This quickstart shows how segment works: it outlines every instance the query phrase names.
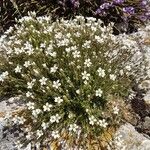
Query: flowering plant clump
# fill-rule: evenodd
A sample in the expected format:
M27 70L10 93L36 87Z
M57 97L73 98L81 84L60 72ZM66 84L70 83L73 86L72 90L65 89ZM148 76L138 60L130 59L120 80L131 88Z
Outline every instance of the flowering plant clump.
M0 66L0 89L1 95L9 94L21 97L24 101L26 106L23 112L13 118L12 123L20 126L24 133L21 139L25 144L33 141L36 143L45 143L49 141L57 140L61 143L70 144L78 142L78 146L87 146L86 139L97 139L109 128L116 127L120 124L122 113L120 108L124 98L128 96L131 89L133 80L140 77L143 68L140 59L135 63L133 57L139 53L137 43L125 35L115 36L112 33L112 28L110 24L108 27L101 27L102 22L91 17L86 18L79 16L72 20L59 20L52 22L50 16L40 17L36 17L33 13L31 16L25 17L19 20L19 25L9 29L0 39L0 47L4 54ZM75 140L69 140L71 136Z
M115 23L114 28L115 26L114 31L116 34L122 32L130 33L137 30L137 24L142 24L146 21L150 19L150 2L147 0L104 0L70 0L48 0L50 1L44 0L40 1L36 0L28 1L30 0L21 0L17 1L9 0L1 1L0 3L2 7L1 7L0 11L2 15L1 16L1 25L3 30L5 30L9 27L15 23L15 18L19 18L22 16L26 16L28 11L34 11L36 12L38 16L46 15L50 13L52 14L54 20L57 18L65 17L65 18L69 19L77 15L82 15L86 17L96 17L103 20L104 21L106 25L111 22Z

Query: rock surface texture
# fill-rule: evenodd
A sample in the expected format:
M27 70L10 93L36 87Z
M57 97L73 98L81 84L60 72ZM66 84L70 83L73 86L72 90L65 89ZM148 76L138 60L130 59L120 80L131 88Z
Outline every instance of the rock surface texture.
M122 137L123 144L124 146L124 150L150 150L150 140L148 136L138 133L132 125L128 123L125 123L127 124L121 126L117 132L117 134L121 135ZM123 149L119 149L119 147L118 146L118 149L121 150Z
M139 133L135 130L134 126L128 123L125 123L127 124L121 126L117 132L116 135L118 135L118 134L122 136L123 146L124 144L124 150L150 150L150 140L148 136L145 136ZM16 138L12 135L14 134L8 134L7 137L3 137L3 128L5 124L4 117L1 116L0 119L0 150L16 150L14 145ZM11 112L18 109L18 105L17 100L15 102L15 99L9 99L8 101L4 101L0 102L0 112L6 113ZM148 118L146 118L145 123L146 126L150 124L150 119ZM21 149L24 150L31 150L29 145L26 149ZM121 147L117 146L117 150L123 150ZM9 105L7 104L9 101ZM12 101L13 103L13 104L11 103Z
M10 115L8 114L14 112L14 113L20 109L24 108L23 107L23 106L18 100L20 99L16 98L11 98L7 100L5 100L0 102L0 150L16 150L15 146L16 138L14 134L11 134L11 132L6 134L8 135L6 137L4 133L4 128L6 124L5 117L6 115ZM26 150L25 149L22 149L22 150ZM27 150L28 150L30 149L26 149Z

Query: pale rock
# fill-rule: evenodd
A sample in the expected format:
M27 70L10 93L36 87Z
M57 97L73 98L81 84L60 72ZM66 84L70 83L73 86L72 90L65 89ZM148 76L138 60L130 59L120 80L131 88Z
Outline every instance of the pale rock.
M139 133L135 130L134 126L130 125L132 124L127 123L124 125L122 125L116 133L117 136L118 134L122 136L123 145L126 147L125 150L150 150L150 139L149 139L143 135ZM118 150L122 150L122 148L119 149L117 146Z

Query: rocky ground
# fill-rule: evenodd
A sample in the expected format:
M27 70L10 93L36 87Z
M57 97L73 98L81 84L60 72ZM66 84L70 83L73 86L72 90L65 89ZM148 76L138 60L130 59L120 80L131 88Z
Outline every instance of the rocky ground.
M144 117L142 116L141 118L140 113L140 111L136 111L141 109L138 109L134 108L135 110L136 113L138 113L140 114L136 114L139 116L139 120L137 119L135 124L135 121L134 121L130 123L127 123L121 126L116 133L116 137L118 134L123 136L120 138L122 139L124 146L125 149L124 150L150 150L150 137L147 131L147 130L149 131L150 127L150 116L147 116L147 113ZM5 124L4 117L6 114L17 111L20 109L22 109L23 105L19 102L17 98L11 98L7 100L5 100L0 102L0 150L15 150L15 148L14 143L16 142L16 138L15 135L11 134L11 132L7 134L6 138L4 133L3 135L3 133ZM146 108L142 106L142 103L138 102L138 104L136 101L136 105L139 108L141 107L145 112ZM30 145L25 149L21 149L24 150L31 150ZM121 147L119 149L119 145L117 145L118 150L123 150ZM134 104L133 103L133 108L134 106ZM138 100L138 98L135 99ZM132 124L133 122L133 126ZM121 144L120 146L122 146ZM135 103L135 100L134 101Z
M14 146L16 139L12 133L11 135L11 132L7 134L6 138L4 132L5 127L4 129L6 123L4 119L6 115L9 115L9 113L15 112L23 107L18 101L19 100L15 98L11 98L6 100L2 99L4 100L0 102L0 150L15 150L15 144Z

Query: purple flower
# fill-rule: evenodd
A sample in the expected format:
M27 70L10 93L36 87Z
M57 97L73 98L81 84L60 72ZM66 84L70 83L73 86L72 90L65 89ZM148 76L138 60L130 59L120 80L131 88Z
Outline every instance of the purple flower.
M95 14L97 15L106 16L107 14L105 10L106 10L113 6L113 4L111 3L104 3L101 5L100 6L96 11Z
M150 11L149 11L145 13L145 15L149 20L150 18Z
M123 12L131 15L135 13L135 9L133 7L129 6L130 7L125 7L123 8Z
M101 10L105 9L109 9L112 5L112 3L103 3L100 7L100 9L103 9Z
M125 0L113 0L113 3L117 4L121 4L124 3Z
M104 11L106 10L103 10L99 8L98 8L95 13L95 15L106 16L108 14Z
M148 3L148 1L146 0L142 0L141 3L142 6L146 6Z
M148 17L144 15L140 15L142 16L139 16L139 18L141 21L145 21L149 18Z
M103 11L99 8L98 8L95 13L97 15L101 13Z
M74 8L79 8L80 2L79 4L79 0L70 0L73 5Z

